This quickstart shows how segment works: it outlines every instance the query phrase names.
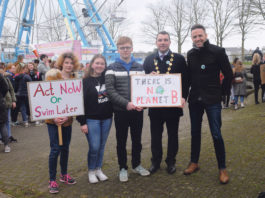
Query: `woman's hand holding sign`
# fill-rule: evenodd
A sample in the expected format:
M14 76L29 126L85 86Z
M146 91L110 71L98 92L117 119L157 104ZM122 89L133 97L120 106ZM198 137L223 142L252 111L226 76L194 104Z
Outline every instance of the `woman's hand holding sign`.
M68 117L61 117L53 119L56 125L61 125L65 123L68 119Z

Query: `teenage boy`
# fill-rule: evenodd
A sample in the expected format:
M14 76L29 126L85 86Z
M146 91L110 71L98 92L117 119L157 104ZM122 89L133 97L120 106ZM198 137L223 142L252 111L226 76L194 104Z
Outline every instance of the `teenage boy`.
M150 174L148 170L144 169L141 165L141 149L142 151L141 139L143 123L143 109L134 105L130 100L130 95L131 91L130 84L130 74L144 74L143 66L137 63L132 55L133 47L132 41L129 37L123 36L118 39L117 46L120 57L115 60L108 68L105 75L105 81L107 92L109 96L113 106L114 112L114 119L116 131L117 149L118 161L120 169L119 176L120 181L124 182L128 181L128 173L126 145L128 134L128 128L130 127L131 138L132 142L132 165L133 171L141 175L142 176L146 176Z

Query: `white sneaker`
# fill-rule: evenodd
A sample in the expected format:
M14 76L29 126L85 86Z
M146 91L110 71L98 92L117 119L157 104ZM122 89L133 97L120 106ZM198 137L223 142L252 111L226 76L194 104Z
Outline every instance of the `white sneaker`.
M8 153L12 150L11 149L7 144L4 149L5 154L6 153Z
M0 140L0 145L4 144L2 140Z
M245 107L243 102L242 104L241 102L241 108L244 108Z
M137 173L141 175L142 176L146 176L150 175L150 172L144 168L140 165L138 166L134 169L133 170L134 173Z
M94 169L93 171L89 171L88 174L88 178L90 183L97 183L98 181L97 177L96 176L96 172Z
M39 120L38 122L37 120L35 123L35 126L39 126L40 124Z
M96 177L101 181L105 181L108 180L108 177L103 173L101 169L97 169L95 172Z
M24 127L29 127L29 123L28 122L24 122Z
M128 180L128 174L126 169L122 168L119 173L119 178L121 182L127 182Z
M237 110L238 109L238 105L236 103L234 109Z

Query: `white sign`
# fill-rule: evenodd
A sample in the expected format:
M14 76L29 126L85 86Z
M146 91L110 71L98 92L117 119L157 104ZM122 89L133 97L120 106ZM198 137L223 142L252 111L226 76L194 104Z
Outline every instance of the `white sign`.
M131 75L131 100L135 106L144 107L176 107L181 106L182 91L181 78L181 74L159 74L155 75Z
M69 116L84 115L83 90L82 83L82 79L70 79L68 80L46 81L45 82L41 81L37 82L29 82L28 85L29 104L30 104L31 119L34 120L52 119L52 118Z

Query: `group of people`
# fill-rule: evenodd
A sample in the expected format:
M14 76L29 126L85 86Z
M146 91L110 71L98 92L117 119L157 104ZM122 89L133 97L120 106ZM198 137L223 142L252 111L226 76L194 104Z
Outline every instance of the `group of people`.
M247 73L246 69L243 64L243 63L240 59L236 57L233 61L231 65L233 73L233 77L230 95L223 94L223 108L228 108L229 106L229 102L230 100L233 105L235 110L239 109L239 107L243 108L245 107L244 100L247 93ZM252 59L252 64L250 69L250 73L253 74L254 95L255 103L255 104L259 104L258 96L260 88L261 88L261 101L265 103L265 54L263 58L263 56L261 51L257 49L253 52ZM239 104L239 99L240 101L240 107ZM221 79L221 84L222 82L222 77Z
M89 147L87 156L88 176L89 183L95 183L109 179L103 172L102 168L105 145L111 128L113 113L116 132L117 152L119 168L118 178L121 182L125 182L129 179L126 146L129 129L132 143L132 171L141 176L147 176L158 171L163 158L162 137L164 129L162 125L166 124L168 137L166 160L168 175L176 172L176 157L178 150L178 131L180 118L183 114L183 108L188 100L191 123L191 151L190 162L184 171L184 175L189 175L199 170L199 161L201 142L201 129L203 115L205 111L208 118L210 129L213 139L219 172L219 179L222 184L228 183L229 177L226 168L225 146L221 133L221 109L222 93L230 94L233 72L224 48L210 44L204 26L198 24L193 26L191 30L191 38L193 42L193 48L188 52L187 63L183 56L170 50L170 36L166 31L159 32L156 38L157 51L147 57L142 65L136 62L132 55L133 45L132 39L124 35L117 40L117 48L120 56L111 64L107 67L106 59L101 55L95 55L90 63L83 79L84 104L85 114L76 117L82 131L87 139ZM131 100L131 93L130 74L148 74L152 75L163 74L174 74L181 73L182 95L181 106L168 108L164 107L154 108L149 108L148 113L150 120L151 142L151 165L148 170L141 165L141 153L142 147L141 140L143 124L143 108L134 105ZM72 129L73 117L62 117L46 120L50 142L49 169L49 193L59 193L59 186L56 181L57 163L59 155L61 168L60 181L69 185L76 184L76 180L67 173L69 151ZM46 70L45 79L50 80L75 78L75 71L79 65L78 60L73 53L64 53L56 60L57 69ZM58 142L58 125L62 126L63 142L61 147ZM220 84L220 71L224 77Z

